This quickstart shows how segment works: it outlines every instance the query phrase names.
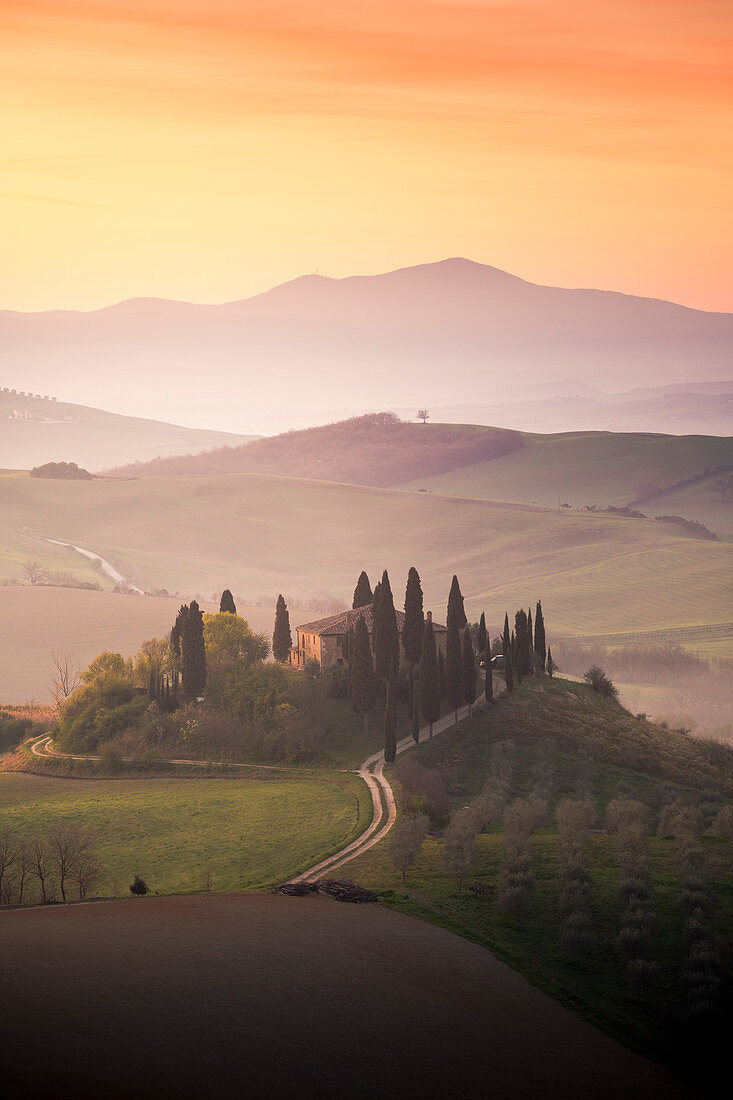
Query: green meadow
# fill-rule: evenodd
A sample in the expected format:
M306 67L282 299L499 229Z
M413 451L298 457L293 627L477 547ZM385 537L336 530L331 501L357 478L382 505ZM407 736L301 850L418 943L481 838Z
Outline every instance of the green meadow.
M348 773L297 774L272 772L262 779L221 778L65 779L18 773L0 773L0 829L28 839L48 829L56 821L74 822L96 837L101 876L92 893L102 896L127 896L134 874L140 874L153 890L165 894L201 892L209 871L212 889L219 892L267 888L304 870L358 835L371 820L371 800L362 781Z

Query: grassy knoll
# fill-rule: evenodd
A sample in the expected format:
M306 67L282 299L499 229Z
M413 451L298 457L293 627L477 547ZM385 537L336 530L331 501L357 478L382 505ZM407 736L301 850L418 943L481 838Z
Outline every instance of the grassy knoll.
M16 531L26 526L104 553L113 544L123 572L142 587L190 592L219 590L223 583L241 593L277 592L286 577L291 591L305 595L324 590L348 598L362 567L375 576L387 565L397 594L411 564L417 564L426 586L426 603L442 615L452 573L458 572L469 613L475 618L485 608L489 623L501 621L504 610L541 595L550 633L596 633L600 622L607 631L680 626L724 620L731 547L692 538L659 525L609 516L558 513L552 509L252 475L226 477L149 479L124 482L41 482L22 477L0 479L0 504L5 522ZM389 533L389 555L385 561L385 532ZM303 613L293 624L313 617Z
M707 436L669 436L640 433L584 432L543 435L524 433L525 447L498 458L407 483L404 488L429 490L447 495L511 501L525 501L557 507L559 500L575 506L592 505L625 505L635 498L642 483L664 487L724 464L733 464L733 443L730 438ZM718 531L733 532L733 498L729 495L725 503L705 490L707 482L701 482L686 489L667 494L637 507L650 515L673 513L700 520Z
M69 780L14 773L0 773L0 826L19 836L32 836L59 820L74 821L98 837L98 854L103 876L94 893L126 895L134 873L140 873L153 889L165 894L203 891L206 867L210 867L213 890L220 891L265 888L305 868L360 834L370 819L371 803L363 783L351 774L310 773L299 775L272 772L262 779L223 778L120 780Z
M682 971L685 959L684 915L680 907L681 880L672 837L655 835L662 808L677 798L716 810L730 798L732 777L709 763L706 746L632 718L616 704L606 704L583 685L557 682L524 684L514 696L503 698L487 712L414 751L425 767L439 767L455 810L467 804L481 789L490 770L493 743L511 739L516 747L509 799L530 796L538 780L548 784L551 808L562 798L579 798L582 785L594 808L596 831L591 834L592 942L587 954L577 959L562 946L563 924L559 913L558 840L553 820L531 837L536 892L526 912L516 918L501 913L497 904L497 881L505 840L499 825L476 837L476 859L461 893L443 863L444 840L440 830L431 834L404 887L384 844L349 864L349 874L363 885L387 891L384 900L393 907L429 920L486 946L536 984L631 1046L685 1073L691 1073L698 1039L687 1020ZM656 920L652 958L660 970L651 991L640 997L629 994L625 966L614 946L623 906L617 895L620 872L616 838L602 831L607 803L620 796L640 800L649 807L653 904ZM713 922L719 936L726 940L733 928L733 844L726 840L706 836L701 842L715 899Z

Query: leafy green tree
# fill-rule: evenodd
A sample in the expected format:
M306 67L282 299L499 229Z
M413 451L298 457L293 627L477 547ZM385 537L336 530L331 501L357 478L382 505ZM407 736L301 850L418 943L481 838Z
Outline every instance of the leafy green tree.
M233 615L237 614L236 606L231 592L229 589L225 589L221 594L219 613L229 613Z
M355 588L353 597L352 608L355 609L367 606L371 604L373 599L373 594L368 576L366 572L362 571L359 577Z
M423 717L430 727L430 736L432 739L433 725L440 716L441 702L442 698L434 632L431 613L429 611L425 621L419 671L419 685L420 707Z
M132 662L118 653L104 651L95 658L89 665L87 669L80 674L81 681L86 684L93 684L108 679L121 679L132 680Z
M384 570L379 589L379 602L374 615L374 643L375 665L377 674L384 682L389 679L392 662L394 657L399 663L399 636L392 592L387 570Z
M454 614L456 619L458 630L462 631L467 624L467 619L464 608L464 600L461 592L459 583L456 574L452 579L451 587L448 600L448 620L450 624L451 615Z
M538 601L536 606L534 634L534 649L540 660L540 668L545 672L547 655L546 646L546 641L544 620L541 601Z
M153 638L143 642L134 660L133 669L133 675L136 685L140 687L147 687L150 693L150 685L156 685L156 691L150 696L156 699L158 694L157 686L172 669L172 662L173 656L168 640Z
M272 646L273 655L278 662L285 663L288 659L292 642L288 608L281 593L277 600Z
M412 719L415 705L415 667L419 664L423 637L425 620L423 606L423 594L419 575L415 567L410 567L406 588L404 610L405 616L402 633L402 645L408 665L409 675L408 710L408 717Z
M368 630L364 616L359 616L353 631L353 638L350 644L350 684L352 704L355 712L363 716L365 733L369 733L368 722L368 714L374 707L377 700L377 681L374 669Z
M466 628L463 635L463 658L464 700L469 706L469 714L472 713L472 707L477 695L477 668L470 630Z
M247 621L240 617L227 612L203 615L203 637L207 665L212 675L221 674L232 674L239 675L256 662L264 660L268 655L270 647L266 635L253 632Z
M188 606L188 610L182 622L181 639L181 671L183 691L190 697L194 698L202 695L206 684L207 668L204 635L203 617L197 601L193 600Z

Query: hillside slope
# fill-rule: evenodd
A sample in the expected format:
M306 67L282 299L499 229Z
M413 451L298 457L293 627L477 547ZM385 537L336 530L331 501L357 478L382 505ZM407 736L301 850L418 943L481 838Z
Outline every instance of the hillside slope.
M144 589L164 588L185 593L220 591L223 585L249 597L286 591L305 597L323 591L350 600L358 573L365 567L373 580L388 566L398 602L409 566L416 564L423 578L428 606L443 610L453 573L459 574L469 613L475 617L484 609L490 624L503 620L504 610L542 598L550 633L587 634L727 621L731 546L687 537L666 526L602 515L570 513L536 507L254 475L236 475L219 478L142 479L133 481L45 482L22 476L0 478L0 511L8 528L59 538L105 554L114 541L117 562L125 575ZM4 564L4 545L0 549L0 572Z
M689 380L691 362L700 383L725 378L729 366L733 324L731 315L706 313L670 303L603 291L538 286L489 266L455 258L373 276L342 279L306 276L248 300L213 306L141 298L89 313L55 311L33 314L0 312L0 349L7 365L8 384L46 393L64 377L64 397L190 422L230 424L236 416L240 424L289 419L340 407L349 415L369 407L364 382L391 407L455 404L457 397L485 404L498 389L525 398L531 387L541 382L602 377L609 391L636 386L641 372L649 386Z
M504 455L523 445L521 433L481 426L406 423L389 413L376 413L316 428L288 432L238 447L224 447L203 454L178 456L118 467L108 471L115 476L206 476L236 473L279 474L357 484L387 487L404 480L407 475L437 474Z
M424 489L448 495L498 500L531 502L556 507L564 501L574 506L623 506L644 497L635 507L649 515L676 514L700 520L719 533L733 533L733 492L724 498L710 491L715 475L703 477L704 471L733 466L733 438L709 436L674 436L593 432L522 436L525 446L505 455L437 475L424 476L400 485L407 489ZM693 477L699 479L687 488L650 495L653 488L665 489Z
M45 397L14 393L7 387L0 390L0 452L2 465L7 468L27 469L52 461L72 461L94 472L109 466L183 452L194 453L214 447L247 443L253 437L223 432L189 428L169 423L132 417Z

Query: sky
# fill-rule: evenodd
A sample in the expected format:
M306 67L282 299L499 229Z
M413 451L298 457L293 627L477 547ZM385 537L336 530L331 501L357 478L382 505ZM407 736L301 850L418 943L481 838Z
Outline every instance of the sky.
M0 308L30 310L56 308L93 309L132 296L155 296L213 303L241 298L313 270L336 277L371 273L461 255L549 285L595 287L669 299L705 310L732 310L730 196L733 192L730 59L733 54L733 3L716 0L261 0L0 0L3 112L0 153L0 232L5 260L0 277Z

